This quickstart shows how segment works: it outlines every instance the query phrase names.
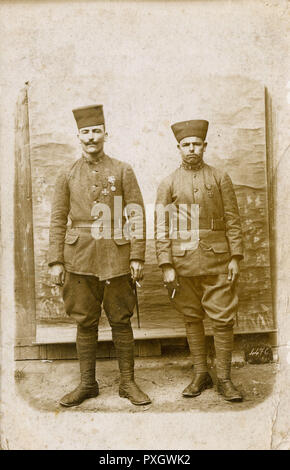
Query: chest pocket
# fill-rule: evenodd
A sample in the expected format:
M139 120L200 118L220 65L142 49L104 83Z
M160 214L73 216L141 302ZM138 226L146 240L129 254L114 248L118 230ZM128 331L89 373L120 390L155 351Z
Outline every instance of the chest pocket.
M214 173L210 170L204 172L204 185L203 189L204 195L204 202L203 215L210 219L210 218L217 219L222 219L224 215L223 203L222 199L221 190L218 180L216 178ZM224 227L210 227L214 230L224 230Z

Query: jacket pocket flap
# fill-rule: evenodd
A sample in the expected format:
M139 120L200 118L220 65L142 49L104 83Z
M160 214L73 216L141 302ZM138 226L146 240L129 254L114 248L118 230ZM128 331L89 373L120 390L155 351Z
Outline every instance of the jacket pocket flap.
M218 241L212 242L211 243L210 245L203 242L200 243L201 247L205 250L208 251L212 251L215 253L228 253L229 251L228 244L226 240L222 241Z
M121 237L123 238L114 239L114 242L118 245L122 245L129 244L130 242L130 240L125 238L126 237Z
M79 234L71 233L67 233L65 239L65 243L71 245L75 243L78 239L79 238Z
M227 241L220 241L222 242L217 242L213 243L212 248L215 253L225 253L229 252L228 244Z

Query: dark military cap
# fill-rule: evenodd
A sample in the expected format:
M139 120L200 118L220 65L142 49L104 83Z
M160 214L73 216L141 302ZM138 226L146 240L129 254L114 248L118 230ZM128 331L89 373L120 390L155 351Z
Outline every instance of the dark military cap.
M79 129L86 127L95 126L105 124L104 116L103 111L103 105L89 105L91 106L86 106L74 109L72 111L74 115L78 128Z
M184 121L176 123L171 126L173 132L178 142L187 137L198 137L205 140L207 133L209 123L205 120L191 120L187 121Z

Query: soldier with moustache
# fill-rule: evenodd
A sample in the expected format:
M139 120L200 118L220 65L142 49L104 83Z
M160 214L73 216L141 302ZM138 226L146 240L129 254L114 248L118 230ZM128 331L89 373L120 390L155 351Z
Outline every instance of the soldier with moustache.
M243 256L242 233L236 195L230 178L228 174L205 163L203 158L207 145L205 141L209 123L204 120L192 120L175 123L171 127L177 141L182 161L180 167L160 183L156 200L156 224L155 228L156 248L158 263L162 270L164 282L168 289L172 303L184 319L188 342L194 365L194 374L191 382L182 393L184 397L197 397L204 389L213 387L213 382L208 370L203 319L205 312L211 320L216 354L217 391L228 401L241 401L242 397L231 381L231 362L233 347L233 329L234 319L237 313L238 302L236 283L239 273L239 263ZM173 206L187 219L186 232L190 233L188 227L196 226L192 221L191 206L198 207L198 237L187 237L177 228L177 235L172 237L170 217L161 214L165 207Z
M78 136L82 149L82 156L73 163L67 165L60 171L55 184L51 213L48 261L52 283L58 285L63 285L63 297L66 313L77 322L76 344L80 367L80 384L71 392L61 398L60 404L67 407L78 405L88 398L96 397L100 391L95 377L96 355L98 336L98 324L103 306L112 330L112 337L116 351L120 372L119 396L127 398L135 405L145 405L151 402L149 397L139 388L134 379L134 341L130 318L132 317L136 299L132 284L142 278L145 253L145 213L143 201L139 186L133 170L129 164L108 156L103 150L107 135L102 105L93 105L72 110L79 130ZM136 216L133 209L130 214L132 225L136 222L140 228L138 237L124 236L127 219L124 215L124 207L136 206ZM115 206L115 196L122 203L117 217ZM72 225L66 225L69 219Z

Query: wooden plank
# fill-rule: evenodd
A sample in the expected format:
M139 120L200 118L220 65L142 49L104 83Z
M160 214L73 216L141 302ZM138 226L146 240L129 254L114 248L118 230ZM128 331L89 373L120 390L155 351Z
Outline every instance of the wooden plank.
M35 344L56 344L75 343L76 333L76 325L70 325L58 326L52 325L38 325ZM138 329L134 329L134 336L135 340L147 340L167 338L185 338L186 335L184 327L174 329L163 327L164 328ZM257 319L253 319L253 325L250 325L248 330L244 329L242 330L238 327L235 328L235 334L244 334L262 332L262 333L271 332L275 332L276 330L261 322L259 323ZM111 341L111 331L107 330L99 332L99 342ZM212 333L211 328L206 328L206 335L211 335Z
M272 104L272 99L266 87L265 89L265 125L266 147L267 176L268 190L268 203L269 225L269 250L270 254L271 276L273 315L273 321L274 327L277 327L277 319L276 304L273 299L277 297L277 281L276 274L277 276L276 263L276 244L275 215L275 205L276 183L277 183L276 178L277 173L275 172L274 163L273 138L274 127Z
M16 346L14 349L14 356L16 361L29 360L62 360L77 359L77 351L74 343L59 343L55 344L47 344L28 346ZM161 345L159 340L153 340L147 341L135 341L135 357L140 356L146 357L153 356L161 356ZM110 341L100 341L98 345L96 357L100 359L105 358L116 359L116 354L113 343Z
M52 345L48 344L46 348L46 359L49 360L74 359L77 357L77 353L75 344L67 344L67 348L63 348L63 346L59 344L56 344Z
M109 345L109 356L111 359L115 359L117 357L116 355L116 351L113 343L112 341Z
M60 326L56 325L38 325L37 330L35 344L41 344L74 343L76 336L76 325L64 325ZM150 329L134 329L134 338L138 340L141 339L150 339L166 337L182 337L186 334L184 328L175 329L165 328L154 328ZM99 332L99 342L108 341L112 340L111 330L103 330Z
M111 345L109 341L105 342L98 342L98 346L96 356L98 358L110 358Z
M141 357L160 356L161 356L161 343L159 339L151 340L153 339L141 341L138 342L139 354L137 354Z
M32 212L32 189L30 159L30 142L29 123L28 102L27 85L20 93L16 107L15 134L15 159L14 230L15 251L14 255L15 265L15 292L16 314L16 345L30 345L35 337L35 282L34 259L33 225Z
M75 344L63 343L65 344L36 345L27 347L15 346L15 360L19 361L28 360L52 360L77 359L77 354ZM176 338L163 338L155 341L149 340L144 341L140 340L135 340L135 357L140 356L158 356L161 354L190 354L185 336ZM275 337L275 333L259 332L255 334L249 331L249 334L236 334L234 340L234 351L232 360L234 364L236 362L241 362L244 356L244 352L249 345L258 346L261 344L268 344L272 349L274 356L274 361L277 361L277 342ZM99 343L96 357L100 359L107 358L116 358L113 352L113 345L111 341ZM213 339L207 336L208 348L208 361L212 366L214 363L214 358L215 354L213 344ZM151 346L147 347L148 342Z
M14 359L17 360L38 360L42 358L41 355L41 350L42 346L34 345L36 346L16 346L14 349Z

